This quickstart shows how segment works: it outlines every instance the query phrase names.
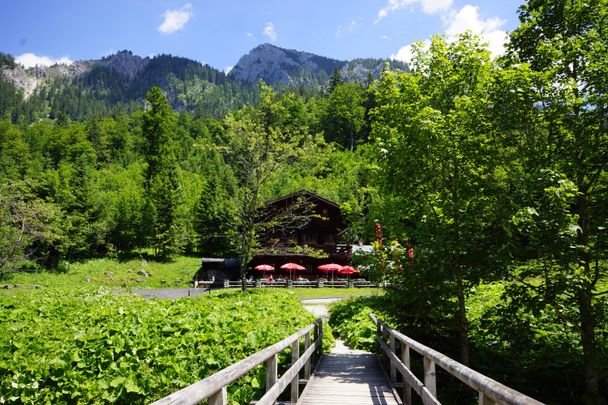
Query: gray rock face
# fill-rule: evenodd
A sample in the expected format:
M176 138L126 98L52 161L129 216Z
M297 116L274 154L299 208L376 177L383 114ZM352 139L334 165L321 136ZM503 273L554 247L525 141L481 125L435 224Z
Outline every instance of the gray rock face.
M58 64L50 66L38 66L27 69L18 64L14 69L3 68L0 73L3 79L7 81L23 91L26 99L34 93L38 88L54 79L62 78L75 79L90 72L96 66L105 66L132 80L137 74L143 70L150 60L148 57L144 58L133 54L129 51L121 51L117 53L99 60L76 61L68 65L64 64Z
M59 64L46 67L44 66L38 66L26 69L19 64L13 69L3 68L1 72L2 78L18 88L23 90L25 98L31 96L38 87L47 82L54 79L67 77L68 78L74 78L84 74L90 71L94 63L93 61L77 61L69 65L63 64Z
M277 84L283 84L287 85L315 83L325 85L335 70L339 70L343 79L348 82L365 82L370 72L374 78L378 78L388 62L391 69L407 70L407 65L385 59L357 59L348 62L319 56L311 53L282 48L269 44L262 44L243 56L227 75L243 83L255 83L260 80L272 85Z
M132 80L139 72L143 70L150 60L148 57L144 58L136 55L133 55L131 51L125 51L121 51L115 54L102 59L99 63Z
M347 63L345 62L320 56L305 52L280 48L269 44L262 44L252 50L241 58L228 75L244 83L255 83L261 79L270 84L293 84L299 82L305 82L320 75L326 77L331 75L335 69L340 69Z

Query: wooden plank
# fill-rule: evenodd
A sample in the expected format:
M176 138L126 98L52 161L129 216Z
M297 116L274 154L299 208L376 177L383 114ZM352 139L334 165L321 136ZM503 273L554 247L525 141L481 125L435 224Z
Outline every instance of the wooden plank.
M275 384L277 380L278 364L278 358L276 353L271 358L266 361L266 391L269 391Z
M407 382L405 375L406 374L402 374L403 380L404 381L403 386L403 401L405 405L412 405L411 390L410 386ZM410 355L409 346L402 342L401 345L401 360L405 367L409 370L410 368Z
M292 380L291 384L291 388L290 397L292 403L296 403L298 399L299 395L299 369L298 372ZM292 366L298 361L299 357L299 351L300 343L299 339L292 343L291 354L291 362Z
M424 383L434 397L436 397L437 390L436 387L436 374L435 363L430 359L425 356L423 360L424 376Z
M311 346L297 362L289 368L271 389L269 389L266 393L257 403L261 405L268 405L273 404L283 391L299 373L303 366L310 358L315 350L315 346Z
M376 357L370 353L359 353L355 354L336 354L324 355L316 372L311 378L298 402L301 405L324 405L328 404L369 405L375 404L394 405L400 404L394 396L391 387L380 367Z
M223 387L220 392L217 393L211 396L208 401L208 405L227 405L227 388Z

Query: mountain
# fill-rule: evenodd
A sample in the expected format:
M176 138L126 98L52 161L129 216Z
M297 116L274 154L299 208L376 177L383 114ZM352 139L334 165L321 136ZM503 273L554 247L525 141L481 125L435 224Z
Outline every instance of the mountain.
M286 85L290 86L309 85L326 85L335 70L340 71L342 78L347 81L365 82L368 78L369 72L377 79L388 62L392 69L408 70L407 65L400 62L383 59L356 59L352 61L343 61L291 49L285 49L269 44L263 44L256 47L241 58L228 74L228 77L234 78L242 83L255 83L261 80L272 85Z
M49 116L53 117L65 114L73 119L81 120L93 116L103 116L122 111L130 111L141 108L146 92L154 85L162 88L174 109L192 111L209 116L220 117L246 104L256 102L258 95L257 83L260 79L278 88L301 90L305 87L308 94L317 94L327 88L330 78L335 70L339 70L344 81L366 82L370 74L377 79L388 62L391 69L407 70L407 66L399 62L377 59L357 59L350 61L343 61L304 52L264 44L258 46L242 57L228 75L212 67L190 59L169 55L160 55L153 57L140 57L127 50L96 60L77 61L69 65L55 65L48 67L25 68L15 62L12 56L0 52L0 118L10 117L14 120L21 115L29 121Z
M130 111L141 107L146 93L153 86L161 86L175 110L199 111L204 114L219 117L257 98L257 86L244 85L233 79L227 78L223 72L193 60L169 55L159 55L151 58L134 55L129 51L121 51L98 60L77 61L69 65L27 68L9 61L0 66L0 97L11 98L10 92L16 93L20 103L9 109L1 103L0 117L8 115L23 115L29 120L65 113L74 119L82 119L92 116L108 115L117 111Z

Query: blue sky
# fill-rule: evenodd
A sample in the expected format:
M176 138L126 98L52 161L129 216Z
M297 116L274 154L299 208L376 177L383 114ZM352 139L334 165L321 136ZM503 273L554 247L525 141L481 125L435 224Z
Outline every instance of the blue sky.
M410 45L414 40L427 40L431 35L444 33L450 38L469 28L490 42L493 53L500 53L505 33L518 27L517 10L523 0L298 0L223 0L219 1L195 0L2 0L3 23L0 27L0 51L12 54L24 65L45 64L97 58L125 49L142 56L165 53L197 60L220 69L226 69L236 64L239 58L257 45L267 42L281 47L295 49L344 60L360 57L394 58L408 60Z

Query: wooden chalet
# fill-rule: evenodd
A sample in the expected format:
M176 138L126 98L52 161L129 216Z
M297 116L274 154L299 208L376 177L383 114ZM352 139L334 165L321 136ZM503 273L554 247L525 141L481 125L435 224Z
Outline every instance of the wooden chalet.
M272 274L273 278L290 277L290 272L279 268L285 263L295 263L305 267L305 270L292 271L291 275L294 279L299 276L312 280L322 277L326 277L328 273L322 273L316 269L320 264L334 263L345 265L350 262L352 246L338 243L346 226L342 217L339 205L305 189L297 192L272 201L267 203L263 214L270 225L261 242L261 252L254 257L249 270L254 277L260 277L262 273L253 270L257 265L265 264L273 266L275 271L265 275Z

